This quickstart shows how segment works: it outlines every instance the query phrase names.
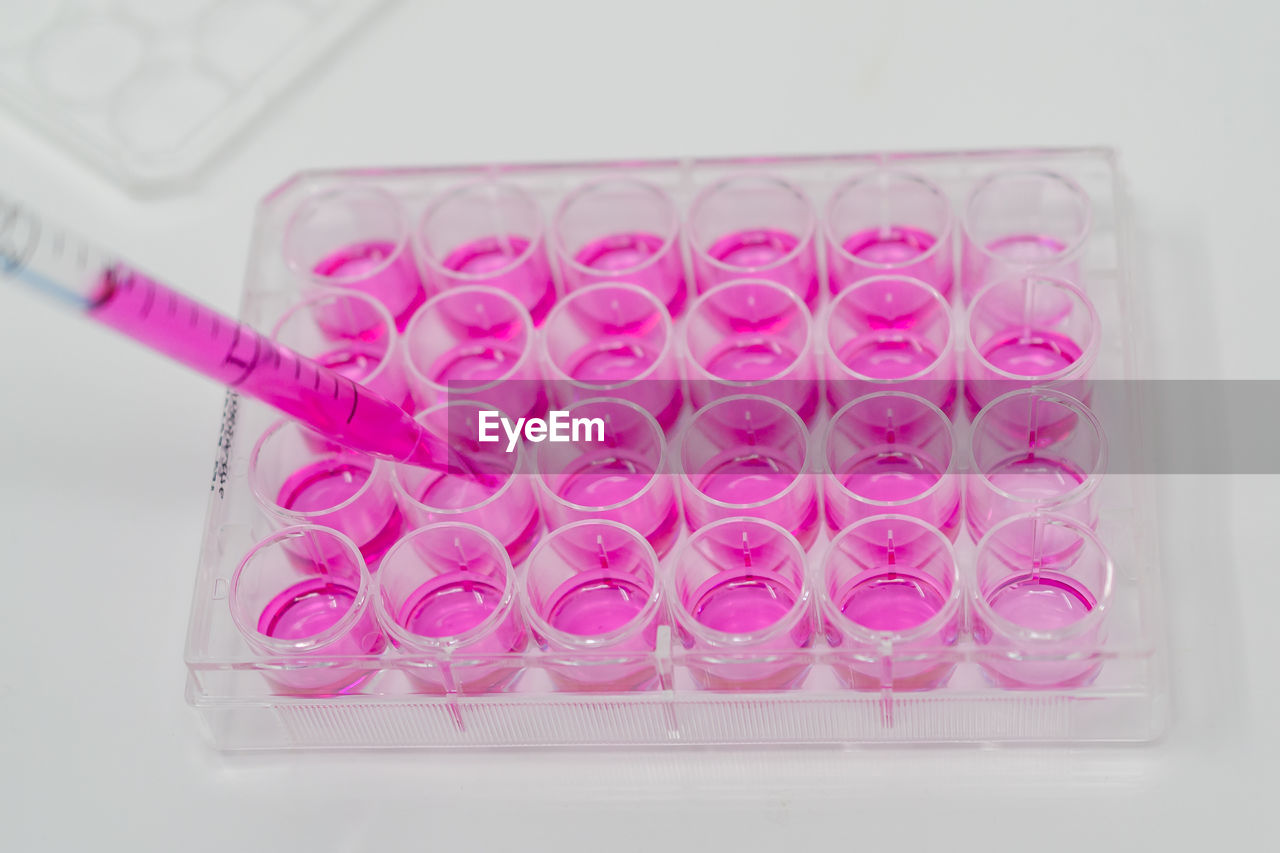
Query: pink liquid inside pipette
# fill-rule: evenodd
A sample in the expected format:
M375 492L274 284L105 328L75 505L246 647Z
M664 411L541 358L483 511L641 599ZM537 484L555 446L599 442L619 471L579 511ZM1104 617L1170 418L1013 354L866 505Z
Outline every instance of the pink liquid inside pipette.
M323 365L271 340L256 331L130 269L116 265L103 273L87 315L237 391L261 400L348 447L394 461L435 468L462 463L443 441L420 426L401 407Z

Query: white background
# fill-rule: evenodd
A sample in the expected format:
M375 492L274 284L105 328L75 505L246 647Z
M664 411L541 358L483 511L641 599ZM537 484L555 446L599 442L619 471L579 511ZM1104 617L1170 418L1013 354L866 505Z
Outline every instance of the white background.
M0 284L0 848L7 850L542 849L981 849L1016 845L1023 850L1275 848L1280 732L1280 568L1276 550L1279 477L1162 477L1161 536L1173 671L1174 723L1162 743L1132 748L447 752L225 756L207 747L183 698L182 644L223 391L35 297ZM1155 375L1167 377L1279 378L1280 262L1280 5L1270 2L864 2L706 3L404 2L386 13L218 161L197 188L165 199L135 200L10 121L0 119L0 185L222 309L235 311L255 200L302 167L679 155L1102 144L1119 147L1135 201Z

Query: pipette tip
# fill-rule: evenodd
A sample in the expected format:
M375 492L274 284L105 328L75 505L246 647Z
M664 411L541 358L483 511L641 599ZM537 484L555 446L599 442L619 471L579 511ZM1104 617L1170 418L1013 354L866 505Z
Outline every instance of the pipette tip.
M474 462L425 428L421 428L419 440L412 453L403 463L442 471L458 476L468 477L486 486L494 486L499 484L503 478L491 472L484 471Z

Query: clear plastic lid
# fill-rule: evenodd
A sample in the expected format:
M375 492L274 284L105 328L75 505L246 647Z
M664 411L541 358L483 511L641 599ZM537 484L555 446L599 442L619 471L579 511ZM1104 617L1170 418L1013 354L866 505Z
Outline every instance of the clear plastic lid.
M0 0L0 104L24 121L132 189L153 189L191 178L236 134L262 113L271 102L347 38L385 0L106 0L98 3L87 0Z

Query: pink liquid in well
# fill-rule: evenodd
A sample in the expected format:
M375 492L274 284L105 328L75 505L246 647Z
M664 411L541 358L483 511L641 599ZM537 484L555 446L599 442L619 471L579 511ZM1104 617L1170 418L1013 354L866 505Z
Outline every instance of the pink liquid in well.
M446 257L442 265L447 269L475 276L485 276L508 266L530 248L530 241L515 235L506 235L505 237L491 236L468 243L455 250Z
M395 244L388 242L368 242L349 246L323 259L314 266L315 272L326 277L345 278L356 278L368 275L385 263L387 258L396 250Z
M787 342L774 337L762 336L739 336L727 338L709 354L704 363L705 369L714 376L733 381L763 380L778 376L793 366L799 356L799 352Z
M744 332L728 334L715 343L710 351L699 357L700 364L712 377L731 382L751 382L768 383L777 379L777 384L762 384L754 393L770 396L794 409L802 419L809 419L816 410L818 402L818 387L804 371L800 351L780 334L776 334L763 323L752 322ZM695 402L707 402L698 398L705 389L694 386L692 392ZM767 325L782 326L785 321L779 317ZM735 393L746 393L753 390L746 386Z
M770 267L794 251L799 244L798 239L791 233L775 229L749 229L729 234L719 239L708 248L707 253L710 257L728 266L750 269L757 269Z
M606 507L628 500L638 493L653 480L654 470L647 460L629 456L621 452L609 452L594 455L584 460L557 483L559 496L567 502L586 507Z
M361 279L359 283L348 285L380 300L394 316L398 328L402 330L412 314L425 300L425 292L412 262L404 252L388 265L386 260L398 251L396 244L386 241L370 241L345 247L321 259L312 269L321 276L346 280Z
M553 592L546 607L546 622L559 631L581 637L599 636L618 630L633 620L645 608L652 589L639 583L633 577L616 573L607 568L576 575Z
M487 283L512 295L526 307L535 323L540 323L555 302L555 291L549 268L540 251L530 256L519 265L498 276L493 275L509 267L530 249L530 241L517 235L494 235L470 242L456 249L445 258L442 265L447 269L477 278L493 276Z
M1086 472L1069 460L1058 456L1031 453L1001 461L986 472L991 484L1005 493L1025 500L1048 501L1065 496L1083 484L1087 478Z
M723 573L715 576L693 593L688 611L700 623L714 630L732 634L747 634L763 630L779 622L795 606L799 592L785 579L777 575L753 574L748 568L741 571Z
M357 457L335 457L317 462L298 470L287 479L278 493L277 504L285 509L301 512L318 512L334 507L348 500L362 488L372 475L372 467Z
M498 606L502 600L503 590L473 572L459 570L439 576L418 588L406 599L397 617L397 623L412 633L429 637L454 637L470 631L480 625Z
M442 355L433 366L432 380L439 385L447 387L452 383L456 387L477 387L501 378L513 370L523 353L520 348L507 346L500 342L486 340L481 342L467 343L456 346Z
M682 605L695 621L713 630L741 637L767 631L791 614L801 596L789 578L775 573L760 574L747 567L723 571L708 579L698 589L682 593ZM743 650L747 657L738 657L721 647L711 646L709 656L695 654L689 661L691 674L701 687L718 690L760 689L765 690L789 689L802 679L809 668L809 661L801 657L777 654L808 647L812 639L813 624L802 616L788 632L753 639ZM702 643L682 630L681 635L687 647L698 650Z
M881 228L868 229L855 233L845 240L842 247L847 253L865 262L883 265L902 265L913 261L930 250L936 244L936 237L921 229L895 225Z
M743 445L723 452L701 470L688 471L690 481L705 498L732 506L764 503L778 496L801 480L801 476L783 452L765 447ZM819 518L816 492L810 493L801 484L792 493L765 507L749 509L747 516L759 513L789 530L806 550L814 542ZM688 506L690 525L701 526L702 503ZM725 516L723 509L713 514Z
M615 273L610 278L636 285L650 292L665 304L672 316L678 315L685 302L685 289L679 255L658 235L645 232L634 232L609 235L585 245L575 254L575 261L583 266L606 274ZM665 250L665 255L655 262L651 259L663 254Z
M272 599L261 612L256 626L259 634L281 640L296 641L312 639L331 629L351 612L358 594L356 589L329 577L314 577L291 586ZM314 669L290 669L263 673L277 688L285 692L314 695L346 692L368 679L375 670L341 666L327 666ZM374 627L371 620L366 616L357 620L346 634L335 637L329 649L336 655L378 655L385 646L385 639Z
M840 612L854 622L870 630L900 632L915 628L925 623L942 609L948 597L933 577L909 567L887 565L863 572L851 579L832 598Z
M879 332L856 337L837 351L837 358L850 370L859 375L875 379L901 379L919 374L934 365L940 355L926 339L905 330L883 330Z
M625 338L605 338L573 354L569 360L568 375L573 379L587 384L602 385L633 379L639 376L652 365L658 355L649 351L637 339Z
M456 509L474 506L488 499L504 485L508 478L501 476L495 472L487 476L479 476L467 473L431 472L416 491L416 499L426 506L447 509Z
M561 476L553 477L550 482L560 499L585 509L615 507L602 516L625 523L644 536L660 557L669 551L679 533L680 515L673 491L654 483L654 468L647 459L629 455L615 448L582 458ZM616 507L634 497L647 487L652 488L648 495L632 504Z
M1057 333L1032 330L1025 330L997 335L982 348L982 356L993 366L1007 373L1019 376L1042 376L1064 369L1078 360L1082 354L1080 347L1068 337Z
M321 513L339 506L352 499L367 483L373 472L371 460L354 456L335 456L320 460L296 471L287 478L278 492L276 504L284 509L302 513ZM371 570L376 570L376 563L398 537L403 525L400 513L393 505L386 517L370 518L369 513L378 502L362 498L327 515L319 522L347 534L355 541Z
M1014 234L993 241L987 245L988 251L1004 259L1020 264L1032 265L1053 260L1065 252L1068 247L1062 241L1044 235L1026 234Z
M696 472L690 472L700 491L711 499L731 504L749 504L766 500L780 493L794 482L798 473L787 457L768 448L745 446L726 451L700 478Z
M639 232L608 236L587 245L577 253L575 260L584 266L603 271L615 271L632 269L641 265L662 251L666 241L657 235Z
M987 601L993 612L1015 624L1038 631L1052 631L1067 627L1079 621L1096 606L1096 599L1086 588L1067 576L1042 570L1039 574L1028 573L1009 577L987 595Z
M908 500L923 494L939 482L943 471L929 459L919 454L890 445L882 445L862 452L841 466L840 481L850 492L871 500L888 502Z
M570 355L564 366L565 373L573 380L589 385L604 386L625 382L645 376L643 380L623 392L616 391L601 395L623 397L649 411L664 430L668 430L673 426L683 404L683 397L678 382L671 379L661 367L647 374L661 353L651 351L642 338L613 336L602 338Z
M318 635L332 627L351 609L357 596L355 589L325 577L318 577L301 582L287 589L271 600L260 615L257 627L258 633L278 639L293 640L304 639Z
M736 270L720 270L716 280L724 281L739 277L751 277L760 275L786 285L811 306L817 298L818 280L809 262L800 254L788 259L800 244L795 235L778 229L761 228L732 232L715 241L705 252L709 257ZM707 287L708 282L702 282L703 290Z
M853 504L848 498L831 493L826 505L828 522L832 530L837 531L858 518L878 512L903 512L920 518L935 526L952 542L958 534L960 523L960 502L957 490L942 490L919 502L914 501L939 484L945 474L944 468L922 453L892 443L869 448L836 465L834 469L841 485L850 493L865 501L907 502L896 508Z
M469 473L454 468L450 472L431 471L420 484L410 487L412 496L426 507L438 510L468 510L484 502L507 485L513 475L498 472L474 471ZM491 531L504 545L512 562L517 565L538 541L541 516L531 496L527 501L508 491L504 496L485 506L472 510L476 514L461 519ZM525 522L517 529L512 528L521 521Z

